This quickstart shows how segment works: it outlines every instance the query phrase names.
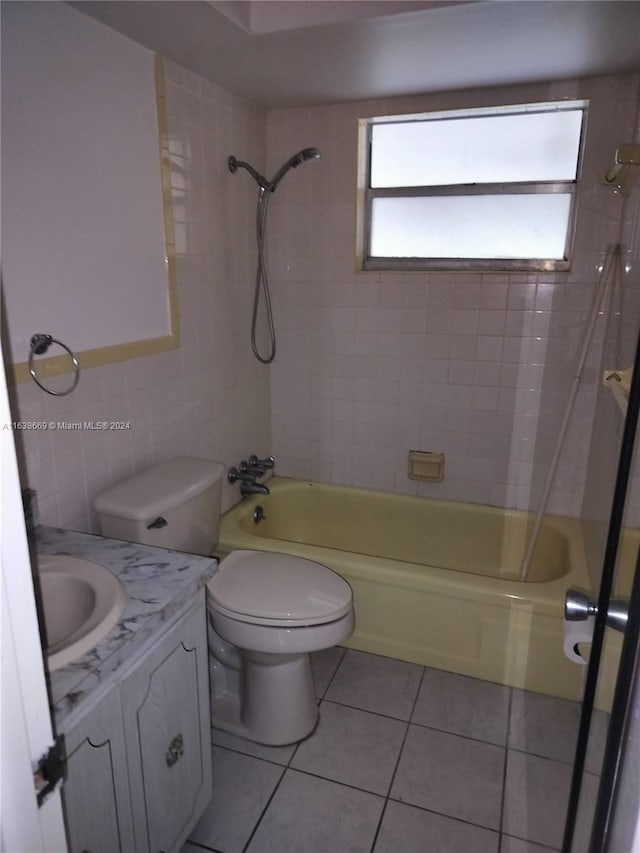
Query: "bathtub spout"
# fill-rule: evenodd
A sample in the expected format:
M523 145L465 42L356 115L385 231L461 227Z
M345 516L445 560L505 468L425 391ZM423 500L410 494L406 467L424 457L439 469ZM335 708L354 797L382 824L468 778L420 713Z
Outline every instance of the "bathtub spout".
M260 494L266 496L271 493L266 485L254 482L241 482L240 487L240 491L243 496L246 496L254 494Z

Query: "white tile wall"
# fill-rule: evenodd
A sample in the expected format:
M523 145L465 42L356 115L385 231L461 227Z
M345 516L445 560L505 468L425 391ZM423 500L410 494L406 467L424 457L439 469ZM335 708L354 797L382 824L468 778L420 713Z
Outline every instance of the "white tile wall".
M322 157L287 175L272 203L269 243L280 356L272 368L272 431L279 473L407 493L525 508L537 507L571 381L583 329L607 243L618 239L621 202L600 180L621 140L631 138L640 81L639 75L622 76L502 89L448 93L393 100L274 111L267 116L268 170L273 170L299 148L316 145ZM357 119L365 116L564 98L591 99L573 269L565 274L363 273L354 270ZM600 323L548 506L554 512L578 515L581 509L603 331ZM406 477L407 453L411 448L447 453L444 483L419 485Z
M49 397L30 382L12 389L14 416L24 421L130 421L131 429L117 432L75 431L30 431L17 434L23 484L37 489L42 523L87 531L98 531L91 507L95 496L107 487L162 460L179 454L199 455L232 465L252 452L268 455L271 449L269 372L251 357L249 342L250 311L256 255L252 235L256 190L244 174L230 175L226 160L232 153L263 168L265 115L253 105L167 61L167 87L176 233L181 346L178 350L84 371L76 392L64 398ZM227 487L225 503L237 500L237 487Z
M609 391L600 387L594 414L593 435L588 460L586 485L582 514L587 552L593 588L598 588L607 534L610 508L617 469L618 457L625 419ZM597 366L598 370L629 367L633 363L640 330L640 180L637 180L628 196L616 195L616 202L620 211L620 236L623 252L619 275L613 299L613 308L608 319L601 361ZM632 467L623 525L636 528L640 526L640 451L636 450ZM635 122L634 131L624 138L640 143L640 101L631 97L626 101L626 109ZM636 437L636 448L640 443Z
M95 531L91 503L101 489L178 452L198 454L233 464L252 451L276 456L279 473L407 493L528 508L537 506L605 246L619 238L619 222L624 218L631 269L625 278L617 341L628 351L640 308L637 286L638 201L631 197L623 211L621 199L599 182L619 143L632 138L640 78L636 75L270 112L267 116L251 104L173 64L167 66L182 347L177 351L85 371L76 393L64 398L47 397L32 384L19 385L13 392L14 415L23 420L129 420L131 430L107 434L86 431L21 433L18 437L24 482L39 491L42 522ZM566 274L365 273L354 270L356 139L358 117L562 97L592 99L573 270ZM256 257L254 231L256 187L246 173L229 174L225 161L231 153L271 175L293 152L315 144L323 156L288 174L272 199L267 234L269 266L278 336L278 357L271 370L256 363L249 352L249 326ZM597 345L591 355L549 504L553 512L581 513L600 359ZM446 452L445 481L440 484L419 484L406 478L406 456L409 448ZM238 497L230 488L224 495L227 505ZM589 469L595 471L602 456L596 453ZM601 322L595 339L605 335Z

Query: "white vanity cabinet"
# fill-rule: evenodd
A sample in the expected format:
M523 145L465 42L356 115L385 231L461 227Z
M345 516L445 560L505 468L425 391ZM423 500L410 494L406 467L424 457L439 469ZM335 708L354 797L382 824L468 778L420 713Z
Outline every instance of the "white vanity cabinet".
M130 802L126 752L119 692L115 687L92 712L88 714L69 732L65 734L67 757L67 778L63 788L63 795L70 853L108 853L134 850L132 815Z
M200 606L183 619L170 635L147 653L126 680L121 693L133 812L136 851L153 853L178 851L211 798L211 730L208 676L208 650L203 596Z
M204 593L160 637L125 666L108 694L66 733L68 764L67 782L63 788L71 853L173 853L180 849L211 797L211 760L208 670Z

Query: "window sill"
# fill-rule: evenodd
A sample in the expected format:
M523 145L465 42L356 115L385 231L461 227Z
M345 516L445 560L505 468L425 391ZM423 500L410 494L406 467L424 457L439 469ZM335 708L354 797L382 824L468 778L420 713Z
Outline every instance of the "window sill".
M570 261L565 259L556 260L534 259L464 259L392 258L370 258L364 260L360 266L361 271L385 272L440 271L495 272L565 272L570 270Z

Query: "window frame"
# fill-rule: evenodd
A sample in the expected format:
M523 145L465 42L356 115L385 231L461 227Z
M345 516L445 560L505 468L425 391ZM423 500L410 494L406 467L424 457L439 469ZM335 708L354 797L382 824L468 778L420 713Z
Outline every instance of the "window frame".
M359 154L358 239L357 253L361 269L367 271L456 270L483 271L566 271L570 269L575 235L579 184L582 170L589 105L588 100L568 100L457 110L367 118L359 120ZM449 118L467 118L552 112L561 110L566 111L579 110L583 113L578 148L575 180L506 182L371 188L372 135L375 124L425 121L440 121ZM371 256L370 251L373 200L377 198L396 198L417 197L534 194L539 193L563 193L571 196L563 259L525 258L444 258Z

